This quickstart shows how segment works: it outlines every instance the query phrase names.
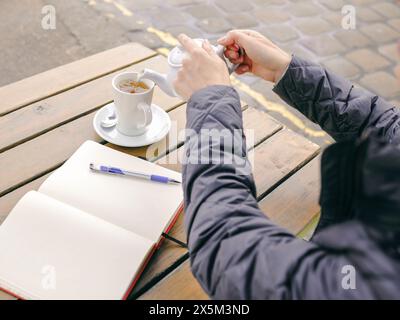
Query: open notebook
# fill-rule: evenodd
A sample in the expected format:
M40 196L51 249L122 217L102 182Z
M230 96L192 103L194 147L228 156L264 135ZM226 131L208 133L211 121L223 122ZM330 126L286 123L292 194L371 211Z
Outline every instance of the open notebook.
M168 231L182 209L182 189L180 185L165 184L134 178L123 177L91 172L88 163L93 162L120 167L129 170L162 175L181 181L180 174L140 159L127 155L91 141L86 141L65 164L58 169L43 183L38 192L32 191L26 194L18 203L0 227L0 288L24 299L124 299L134 285L149 258L160 243L162 233Z

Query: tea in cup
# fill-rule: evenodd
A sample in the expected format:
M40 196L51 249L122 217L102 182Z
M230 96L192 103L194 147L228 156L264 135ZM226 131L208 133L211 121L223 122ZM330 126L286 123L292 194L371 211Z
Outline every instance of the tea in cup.
M149 88L143 81L137 81L130 79L125 79L127 80L123 80L118 84L118 88L122 91L133 94L137 93L141 93L145 92L150 89Z

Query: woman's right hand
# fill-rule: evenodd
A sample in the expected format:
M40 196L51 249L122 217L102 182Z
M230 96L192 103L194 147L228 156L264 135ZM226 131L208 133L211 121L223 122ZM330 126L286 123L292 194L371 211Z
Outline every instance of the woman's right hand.
M219 39L218 43L226 47L225 51L225 55L233 64L240 64L236 71L237 74L242 74L247 72L251 72L256 75L268 81L276 83L283 75L291 61L291 56L259 33L251 30L234 30L227 33L227 35ZM244 55L240 56L239 51L240 53L239 47L244 48Z

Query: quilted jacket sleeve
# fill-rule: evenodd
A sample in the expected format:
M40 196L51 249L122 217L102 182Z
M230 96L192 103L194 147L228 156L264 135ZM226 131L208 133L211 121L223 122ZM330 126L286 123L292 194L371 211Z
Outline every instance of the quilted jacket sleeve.
M381 136L394 143L400 143L400 110L383 99L363 89L354 87L350 82L328 71L319 65L294 56L286 73L273 90L286 102L297 109L314 122L318 124L337 141L356 138L362 134L364 130L371 128L376 129Z
M361 289L353 292L343 292L338 277L342 266L349 263L344 255L336 256L328 254L316 244L297 239L294 235L270 221L260 210L257 203L255 185L247 158L245 140L242 132L242 115L239 97L234 88L223 86L211 86L195 93L188 102L187 121L186 157L183 167L183 185L185 204L185 224L188 236L190 258L193 274L210 297L217 299L296 299L334 297L339 298L349 295L360 297L368 297L368 290ZM226 132L223 136L210 140L205 139L211 130L215 132ZM213 161L206 160L211 153L221 158L210 157ZM364 285L360 279L360 288Z

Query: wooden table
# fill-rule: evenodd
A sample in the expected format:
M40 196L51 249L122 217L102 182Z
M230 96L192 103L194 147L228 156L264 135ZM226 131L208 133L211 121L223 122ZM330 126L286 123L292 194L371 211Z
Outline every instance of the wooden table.
M92 126L92 119L99 108L112 101L111 78L121 71L139 71L146 66L164 73L167 69L166 59L155 52L136 43L131 43L40 74L0 88L0 224L19 200L28 190L34 190L85 141L90 139L135 156L141 157L179 171L180 165L168 164L168 157L182 151L183 141L167 138L151 148L156 151L146 156L147 148L123 148L111 145L96 135ZM319 187L319 147L288 129L265 113L250 107L243 103L244 127L255 131L254 143L248 146L254 157L254 174L258 191L259 205L268 217L298 235L319 213L318 201ZM207 299L206 295L191 274L187 250L167 240L153 257L130 297L144 299ZM170 98L156 87L153 101L169 113L171 119L177 123L178 129L184 128L186 104L177 98ZM170 233L172 237L186 242L182 215ZM0 298L6 299L12 297L0 292Z

